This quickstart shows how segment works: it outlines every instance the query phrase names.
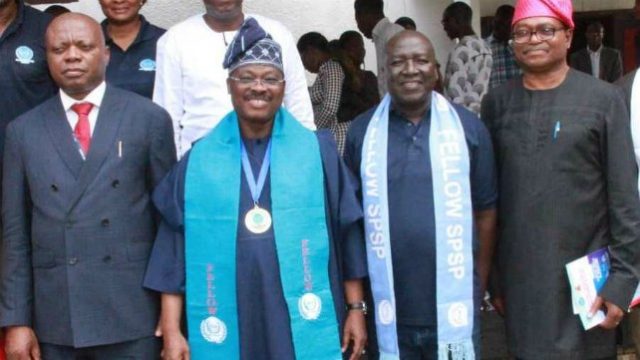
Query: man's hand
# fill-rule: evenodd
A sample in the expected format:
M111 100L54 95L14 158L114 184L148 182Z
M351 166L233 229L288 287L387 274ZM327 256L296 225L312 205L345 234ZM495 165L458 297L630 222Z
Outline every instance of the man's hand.
M349 360L355 360L359 359L366 344L367 336L364 312L357 310L349 310L348 315L345 322L344 331L342 342L342 352L344 353L348 347L351 340L353 342L352 353Z
M190 352L188 344L185 338L180 331L163 331L163 349L161 354L162 360L190 360Z
M7 360L41 360L40 348L35 333L30 327L24 326L13 326L6 328L5 349Z
M599 326L605 329L613 329L617 327L622 319L624 315L624 311L619 307L613 303L606 300L599 296L598 296L595 301L590 311L590 315L592 316L599 310L604 306L604 310L606 314L606 318L604 320Z

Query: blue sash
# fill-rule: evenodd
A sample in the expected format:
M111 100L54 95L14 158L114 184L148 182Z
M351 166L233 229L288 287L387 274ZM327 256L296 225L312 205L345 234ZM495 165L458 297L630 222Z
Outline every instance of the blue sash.
M193 359L240 359L240 353L236 290L236 250L241 174L241 140L236 112L231 112L210 133L192 148L187 167L185 190L185 215L186 301L190 348ZM289 312L296 359L341 359L340 342L336 317L329 280L329 241L325 215L324 176L318 141L315 134L305 129L283 108L276 115L272 136L270 173L273 225L283 291Z
M472 206L471 202L469 156L463 128L455 109L438 93L432 92L429 142L433 182L436 246L436 287L438 338L438 355L440 360L474 360L475 356L472 338L474 309L473 299ZM368 126L363 143L361 169L367 255L370 279L375 306L375 320L381 359L396 359L400 358L396 329L396 310L389 227L387 180L387 147L390 98L388 94L377 108Z

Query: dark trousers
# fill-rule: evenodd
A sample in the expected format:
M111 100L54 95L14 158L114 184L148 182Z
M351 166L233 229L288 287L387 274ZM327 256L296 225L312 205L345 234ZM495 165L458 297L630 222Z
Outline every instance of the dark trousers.
M77 348L44 343L40 343L40 347L43 360L143 360L156 360L160 358L160 353L162 346L162 340L153 336L131 341L113 344L81 348Z
M399 347L401 360L438 360L438 349L437 328L434 326L416 326L397 324L398 343ZM479 345L480 341L480 326L475 326L472 334L477 359L481 359L481 350ZM479 324L478 319L475 324Z
M397 327L398 342L401 360L435 360L438 358L437 349L437 330L435 327L402 325L398 324Z
M400 356L400 360L434 360L438 359L437 348L437 330L435 326L417 326L397 324L397 333ZM378 360L380 355L378 349L377 339L370 335L367 347L368 360ZM477 360L481 358L480 335L479 326L475 326L473 332L473 340ZM373 334L370 329L368 334Z
M437 331L434 326L414 326L397 324L396 328L400 355L400 360L437 360ZM374 321L373 317L370 312L367 316L367 324L369 337L366 350L367 360L379 360L380 356L377 340L375 336L375 325L371 325Z

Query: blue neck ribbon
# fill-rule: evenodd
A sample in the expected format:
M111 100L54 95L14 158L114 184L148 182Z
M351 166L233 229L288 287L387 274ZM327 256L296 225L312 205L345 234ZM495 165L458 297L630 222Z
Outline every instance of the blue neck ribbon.
M260 168L258 179L256 181L248 156L244 143L241 140L242 168L251 193L252 198L255 204L257 205L265 183L270 163L271 149L271 141L270 139Z
M236 112L231 112L210 133L192 148L187 167L185 186L185 238L187 322L191 354L193 359L240 359L240 341L252 341L239 336L236 284L236 251L242 159L242 145ZM287 304L296 359L341 359L340 338L328 273L329 259L329 241L325 210L324 174L318 141L314 133L303 127L282 107L276 115L272 133L270 170L273 225L283 293Z
M475 360L475 352L472 339L474 310L473 295L472 211L469 178L470 174L469 157L464 130L456 111L450 103L435 91L431 94L431 114L429 144L433 182L436 254L436 288L438 339L438 360ZM375 307L375 323L382 360L396 360L400 358L396 328L396 307L389 227L387 155L390 96L386 95L376 110L368 126L363 143L361 171L368 266Z

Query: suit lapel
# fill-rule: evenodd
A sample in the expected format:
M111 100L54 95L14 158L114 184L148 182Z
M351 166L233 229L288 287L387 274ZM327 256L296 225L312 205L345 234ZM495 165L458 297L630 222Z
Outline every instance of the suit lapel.
M59 96L58 94L50 103L50 107L44 111L54 115L51 117L43 116L42 119L54 145L59 154L75 178L77 179L84 162L79 152L79 149L68 121Z
M87 187L93 180L112 149L122 118L121 114L126 105L127 99L115 93L111 87L107 86L105 93L99 112L95 128L92 135L90 148L79 174L77 186L74 189L69 206L69 211L73 208L84 193Z
M610 64L610 60L612 61L614 57L609 57L608 49L607 49L603 47L601 54L600 63L600 78L606 81L609 81L609 74Z
M605 79L605 74L604 70L606 66L605 61L606 63L606 60L605 49L603 48L600 54L599 68L598 71L599 71L598 75L598 79Z
M593 75L593 66L592 61L589 50L586 47L584 50L584 62L585 60L584 67L584 72L590 75Z
M591 56L589 51L588 48L584 48L586 64L588 67L588 74L593 75L593 65ZM602 74L603 64L603 55L604 51L601 51L600 56L598 72L598 74L593 76L599 79L602 77L603 73Z

